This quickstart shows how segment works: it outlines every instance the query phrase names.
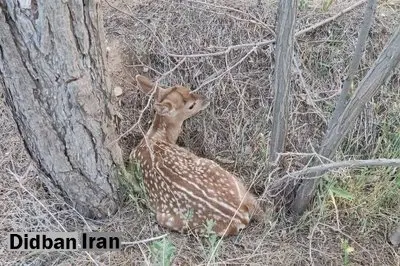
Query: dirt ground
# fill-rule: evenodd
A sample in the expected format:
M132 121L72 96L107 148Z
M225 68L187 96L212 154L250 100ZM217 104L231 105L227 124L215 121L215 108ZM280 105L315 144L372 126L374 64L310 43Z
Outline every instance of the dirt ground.
M116 215L106 220L96 221L83 218L74 209L48 190L40 180L40 173L26 151L10 112L0 90L0 264L19 265L150 265L161 264L170 258L174 265L400 265L400 251L387 242L388 234L400 221L400 170L392 168L364 168L353 170L342 169L325 175L313 206L296 224L290 224L277 212L268 214L266 225L253 224L238 236L221 240L211 238L200 238L172 233L158 226L153 215L149 211L130 202L124 203ZM113 88L120 87L123 91L116 104L121 115L119 133L129 132L120 142L125 158L150 125L152 112L146 106L148 99L137 91L134 76L139 73L161 81L164 85L185 84L207 96L212 101L209 108L186 123L178 142L198 155L212 159L236 174L248 184L254 183L254 190L264 202L271 204L271 194L261 196L262 188L272 188L277 181L269 178L266 163L271 122L272 84L274 58L272 45L260 45L254 52L253 45L227 49L233 45L253 43L273 39L276 14L276 1L265 0L249 1L216 0L207 2L195 1L140 1L109 0L104 2L104 19L108 64ZM355 45L364 7L360 5L332 21L297 38L292 83L292 93L287 151L284 171L289 172L303 168L318 147L325 130ZM400 72L399 68L367 106L337 154L336 160L379 158L400 158ZM129 245L121 252L94 253L74 252L50 252L46 253L8 252L5 247L6 231L84 231L89 230L123 232L124 241L132 242L149 239L168 234L164 239ZM400 20L400 2L395 0L380 1L362 62L356 78L355 86L372 65ZM344 1L300 0L297 21L297 32L326 19L351 6L358 1ZM136 128L131 128L139 118L143 114Z

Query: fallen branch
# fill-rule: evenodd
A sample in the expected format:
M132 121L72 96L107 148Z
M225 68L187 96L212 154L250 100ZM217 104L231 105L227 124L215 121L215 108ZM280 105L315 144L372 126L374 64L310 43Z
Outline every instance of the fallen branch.
M206 53L193 54L185 55L176 54L168 53L168 56L182 58L180 57L186 58L190 58L205 57L222 55L226 54L235 49L250 47L257 47L274 43L276 39L272 39L270 40L266 40L258 42L252 43L248 43L236 45L233 45L226 48L226 50L218 52Z
M228 70L226 70L214 78L212 79L210 79L205 82L204 82L198 87L191 92L195 92L199 90L206 85L217 79L221 78L228 73L234 68L240 64L254 52L256 51L257 47L258 46L254 47L244 56L234 64L231 66L226 69Z
M320 177L327 171L334 170L340 168L349 168L364 167L383 166L400 167L400 159L387 159L381 158L383 159L356 160L344 161L330 163L312 167L309 167L302 170L292 172L281 178L284 179L294 177L297 179L315 179ZM317 173L319 172L324 173L317 176L310 177L306 176L310 174Z

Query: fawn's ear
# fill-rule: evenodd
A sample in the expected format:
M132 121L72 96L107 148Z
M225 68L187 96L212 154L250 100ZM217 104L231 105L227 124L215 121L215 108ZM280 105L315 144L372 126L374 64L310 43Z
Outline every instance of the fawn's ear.
M161 115L162 116L171 116L174 110L172 103L167 100L166 100L161 103L156 103L154 104L154 108L157 114Z
M146 77L141 75L137 75L136 77L137 85L138 83L138 88L143 92L147 94L151 92L152 92L155 87L155 84Z

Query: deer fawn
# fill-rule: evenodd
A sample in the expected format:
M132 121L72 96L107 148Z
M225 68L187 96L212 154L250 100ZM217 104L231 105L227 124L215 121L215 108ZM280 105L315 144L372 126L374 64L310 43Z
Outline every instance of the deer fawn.
M139 87L144 93L152 93L155 97L154 109L156 114L151 127L137 147L131 152L130 160L139 163L143 176L144 185L148 196L150 205L156 213L156 218L159 224L170 229L181 232L189 231L201 234L205 233L207 221L214 221L213 231L220 236L234 235L249 224L251 214L260 219L263 213L254 197L245 187L240 180L222 168L216 163L210 160L198 157L192 153L176 144L177 139L184 121L207 107L210 102L204 97L195 93L191 93L190 89L182 86L176 86L168 88L162 88L154 84L144 76L137 75L136 79Z

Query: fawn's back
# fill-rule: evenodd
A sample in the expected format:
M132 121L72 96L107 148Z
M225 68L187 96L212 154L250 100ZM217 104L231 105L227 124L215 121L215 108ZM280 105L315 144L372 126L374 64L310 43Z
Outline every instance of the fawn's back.
M179 86L166 89L156 87L157 92L153 91L154 84L142 76L137 76L138 83L143 91L155 93L156 99L154 106L156 113L154 121L150 129L131 155L132 159L139 163L143 174L143 179L150 204L156 213L158 223L173 230L206 233L207 224L214 223L213 230L219 235L232 235L236 234L249 223L251 214L255 212L260 216L261 212L254 197L235 176L226 171L213 161L198 157L187 150L176 145L176 140L180 132L183 121L209 106L208 102L204 97L197 94L191 93L189 89Z

